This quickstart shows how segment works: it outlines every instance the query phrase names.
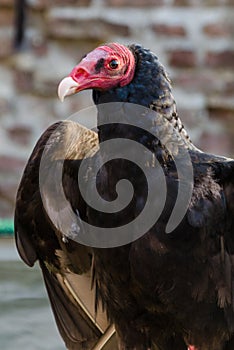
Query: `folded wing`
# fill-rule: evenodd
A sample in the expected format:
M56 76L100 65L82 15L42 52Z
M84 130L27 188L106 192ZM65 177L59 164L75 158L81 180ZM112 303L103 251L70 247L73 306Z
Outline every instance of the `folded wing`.
M98 342L102 341L103 345L102 349L115 349L114 328L108 322L105 313L101 310L95 311L95 288L91 288L92 282L92 248L83 245L65 236L63 230L65 224L69 225L69 215L79 218L78 223L74 230L80 234L84 234L80 219L86 219L86 207L77 185L77 173L82 159L91 157L98 151L98 141L96 133L71 121L62 121L54 124L47 129L37 143L27 164L17 193L15 215L15 232L17 249L25 263L32 267L38 259L42 271L47 291L58 328L68 349L92 349ZM56 183L57 173L62 170L61 185L64 191L65 204L61 202L55 192L57 187L48 185ZM43 181L48 183L43 189ZM50 175L55 171L54 178Z

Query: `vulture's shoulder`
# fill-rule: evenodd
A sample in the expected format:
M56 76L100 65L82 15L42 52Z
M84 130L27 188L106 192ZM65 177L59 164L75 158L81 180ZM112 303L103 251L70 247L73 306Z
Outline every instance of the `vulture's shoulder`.
M56 217L62 212L58 212L62 207L56 205L59 196L54 192L59 190L58 183L63 188L66 205L69 206L73 198L77 198L77 202L73 204L72 209L85 214L85 203L81 201L80 194L77 186L72 186L77 179L77 173L81 162L84 158L93 156L98 148L98 141L96 133L78 124L71 121L65 121L52 124L42 135L35 146L30 157L23 173L16 197L15 220L15 226L17 247L22 258L31 267L37 259L43 259L50 263L51 256L48 244L51 238L51 245L56 249L63 243L62 238L62 232L59 232L59 223L54 222L50 214L54 211L58 210ZM74 196L74 191L77 191L77 196ZM48 209L45 205L49 202ZM61 177L56 180L57 175ZM57 186L52 186L54 182ZM47 244L42 243L46 240ZM51 184L52 190L49 189Z
M190 208L192 209L187 212L190 215L191 221L195 226L206 226L210 224L214 227L217 220L219 223L218 228L221 224L222 231L226 231L227 225L230 230L230 222L233 222L234 218L234 207L233 203L234 195L234 160L229 158L203 153L193 152L191 156L194 172L194 188ZM194 215L193 220L192 217L195 212L199 215Z
M212 295L211 289L215 290L218 306L224 310L229 329L233 332L234 326L234 304L232 296L234 291L233 281L234 257L234 164L234 160L228 158L216 156L208 154L195 152L191 155L194 171L194 188L191 202L186 215L188 226L187 227L194 236L196 236L192 254L196 262L198 261L203 262L209 267L207 278L212 283L209 290L210 295ZM200 285L200 292L204 286Z
M57 190L56 175L61 171L61 180L67 207L70 214L76 216L76 212L83 218L86 214L86 208L79 191L78 186L74 186L81 161L85 158L91 158L98 150L98 139L96 133L71 121L63 121L54 124L47 129L39 139L27 163L17 192L15 214L15 230L17 249L23 261L32 267L38 259L40 264L51 304L59 330L66 344L69 349L90 349L97 341L108 325L105 314L98 312L95 325L95 297L91 288L92 253L90 248L64 237L62 223L64 219L64 203L59 203L59 199L53 191ZM49 188L53 181L56 185L51 191L43 192ZM45 182L47 187L43 188Z

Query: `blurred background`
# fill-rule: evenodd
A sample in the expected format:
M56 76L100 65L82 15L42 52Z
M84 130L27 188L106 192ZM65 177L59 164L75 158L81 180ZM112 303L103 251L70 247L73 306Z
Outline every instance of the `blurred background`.
M1 233L11 233L16 190L20 180L23 169L37 139L44 130L55 121L68 118L73 113L92 104L90 91L83 92L67 100L62 104L58 101L56 93L58 82L68 74L83 55L101 43L115 41L125 44L137 42L154 51L166 67L173 83L173 89L180 115L192 139L196 145L206 151L234 157L234 0L47 0L0 0L0 219L2 224ZM27 269L17 258L12 240L1 238L0 246L0 343L5 350L14 350L20 348L25 350L54 349L63 349L53 322L38 270ZM14 29L18 22L18 30Z
M174 93L180 114L191 135L192 140L200 147L207 151L234 156L234 0L79 0L16 0L0 0L0 213L0 217L8 218L12 217L16 189L26 161L36 141L45 128L56 120L64 119L76 111L92 104L89 90L69 99L62 104L58 101L56 93L58 82L67 75L84 54L103 42L117 41L126 44L134 42L140 43L154 51L166 67L173 82ZM24 36L18 33L18 51L12 49L15 38L14 25L16 21L14 3L18 3L19 14L25 2Z

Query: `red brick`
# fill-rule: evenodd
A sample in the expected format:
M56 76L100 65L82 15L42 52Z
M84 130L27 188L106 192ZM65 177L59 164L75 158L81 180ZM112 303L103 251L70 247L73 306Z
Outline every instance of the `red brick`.
M234 0L199 0L201 1L195 0L174 0L174 5L177 6L189 6L198 7L215 6L223 6L227 5L227 2L230 2L229 5L233 4L233 2Z
M142 7L153 6L157 6L164 5L164 0L106 0L105 2L107 6L120 7Z
M232 152L231 154L230 152L226 155L229 155L233 157L234 151L234 122L233 124L234 116L234 109L226 107L210 106L209 105L208 110L210 119L217 120L221 122L225 127L225 134L226 138L230 139L231 146L230 148Z
M199 143L199 148L200 148L204 151L210 153L222 155L231 156L232 151L233 149L233 145L231 139L231 135L227 135L227 134L224 130L217 133L212 133L204 132L200 138Z
M228 81L230 82L226 82L224 89L224 92L228 94L232 94L234 97L234 81Z
M29 127L18 125L13 125L15 126L11 127L6 130L9 137L12 141L17 143L21 145L28 145L30 141L31 134L31 130Z
M215 88L216 86L216 76L215 78L213 72L204 71L199 69L198 71L196 70L181 72L171 80L173 80L173 85L189 91L197 91L210 92L211 88Z
M14 22L14 15L13 10L6 8L2 8L0 11L0 27L9 26L13 27L12 26Z
M15 86L20 93L23 93L32 92L33 86L33 73L30 71L16 70L14 74L14 82Z
M210 118L222 120L227 125L229 130L234 134L234 126L233 122L234 118L234 109L229 108L224 106L223 107L215 106L208 106L208 109Z
M65 0L67 1L61 0L44 0L47 1L50 5L55 6L55 5L60 6L65 6L69 5L82 6L86 6L90 5L91 1L92 0Z
M169 64L176 67L183 67L187 68L196 66L197 62L197 58L195 52L191 50L182 50L179 49L171 51L168 52L169 58Z
M49 76L47 80L44 76L43 79L38 78L34 80L34 85L33 89L35 94L42 97L56 97L56 93L58 84L58 79L56 78L53 79L50 77Z
M227 0L206 0L202 1L202 4L205 6L221 6L225 5L225 1ZM195 3L196 0L194 0Z
M1 8L2 6L6 7L4 6L10 7L14 7L15 1L16 0L0 0L0 4Z
M225 6L226 4L226 0L205 0L200 2L205 6ZM194 2L197 0L193 0Z
M152 30L159 35L172 36L179 36L181 37L186 36L186 31L184 27L180 25L174 25L158 24L154 24L156 25L152 25Z
M231 29L224 23L212 23L214 24L209 24L204 26L203 28L203 32L207 35L212 37L221 36L228 36L231 34L230 31Z
M127 36L130 34L130 30L128 26L99 19L94 19L82 20L78 18L70 17L66 18L56 17L52 17L49 21L48 25L48 29L51 36L59 38L84 39L84 38L94 40L108 40L112 35Z
M189 6L189 0L174 0L174 5L177 6Z
M209 52L206 54L205 63L210 66L212 67L221 68L225 68L227 67L234 68L234 50L224 50L226 51L218 52Z
M72 5L77 7L82 6L89 6L91 2L91 0L65 0L67 1L61 0L53 0L55 1L49 0L37 0L39 1L31 2L30 1L29 6L37 10L43 9L47 7L53 7L57 6L61 7L70 6Z

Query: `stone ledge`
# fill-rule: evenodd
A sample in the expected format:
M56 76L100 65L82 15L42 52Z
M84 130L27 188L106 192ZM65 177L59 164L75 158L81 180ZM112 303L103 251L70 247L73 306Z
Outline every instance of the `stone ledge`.
M169 25L161 23L157 24L153 24L151 27L152 30L158 35L174 37L174 36L185 37L186 35L186 30L184 26L177 24L179 25Z
M169 64L174 67L182 67L187 68L196 67L197 65L197 59L196 52L192 50L178 49L180 48L169 51L168 52L169 60Z

